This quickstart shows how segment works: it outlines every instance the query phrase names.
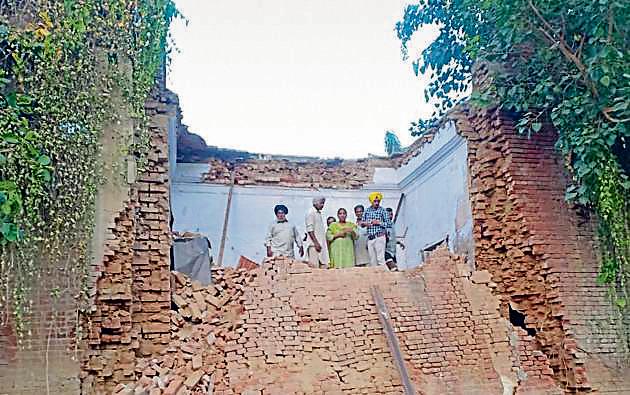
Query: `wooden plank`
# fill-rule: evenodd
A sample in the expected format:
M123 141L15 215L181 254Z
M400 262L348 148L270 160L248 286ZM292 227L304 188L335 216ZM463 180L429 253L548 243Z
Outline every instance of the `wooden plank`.
M389 317L389 313L386 305L378 286L372 286L371 289L372 296L377 308L379 319L383 327L394 362L401 377L401 381L403 385L405 395L416 395L412 382L410 380L408 372L401 352L399 343L394 331L394 329Z
M224 216L224 220L221 239L220 243L218 259L218 266L223 266L223 260L227 230L232 199L234 186L235 182L235 170L232 170L231 174L231 178L230 187L228 193L226 208Z

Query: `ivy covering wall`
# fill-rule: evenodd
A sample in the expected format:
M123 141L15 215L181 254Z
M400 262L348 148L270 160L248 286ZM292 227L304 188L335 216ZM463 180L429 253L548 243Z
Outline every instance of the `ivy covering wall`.
M169 25L177 12L172 0L52 0L20 1L0 0L0 284L1 324L11 318L19 334L23 332L31 303L32 290L44 267L51 265L67 274L65 281L85 284L90 257L89 248L93 230L95 197L102 175L100 138L105 125L116 125L116 115L122 109L132 117L136 126L134 141L121 149L141 159L147 148L144 121L144 103L166 58ZM59 297L68 288L61 283L51 291L51 298Z

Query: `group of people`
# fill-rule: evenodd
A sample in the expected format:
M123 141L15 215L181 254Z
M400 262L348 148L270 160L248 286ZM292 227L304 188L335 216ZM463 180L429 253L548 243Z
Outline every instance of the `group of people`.
M306 233L303 238L295 226L287 220L288 208L284 205L277 205L273 208L277 219L269 228L265 242L268 257L283 256L294 258L294 249L296 244L301 258L305 255L311 267L328 268L346 268L356 266L368 266L386 265L391 270L396 270L396 245L405 246L396 237L393 221L393 209L381 207L383 196L380 192L373 192L368 197L370 204L366 209L363 205L354 206L355 222L348 221L348 211L339 207L336 218L330 216L324 224L322 213L325 203L325 197L317 197L313 199L312 206L307 213L305 220Z

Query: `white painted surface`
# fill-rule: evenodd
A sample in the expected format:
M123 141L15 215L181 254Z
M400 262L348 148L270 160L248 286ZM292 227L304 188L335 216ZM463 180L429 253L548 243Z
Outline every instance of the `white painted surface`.
M451 250L469 256L472 260L472 220L467 183L468 174L466 141L447 127L423 152L428 155L421 154L400 170L403 177L400 183L402 191L405 195L397 223L398 234L402 235L407 229L406 246L406 267L416 267L422 260L422 250L448 237L448 245Z
M240 254L257 261L263 260L265 251L264 238L268 227L275 219L273 209L276 204L285 204L289 209L288 219L297 226L300 233L304 233L304 217L312 202L313 197L320 194L328 198L323 211L324 219L329 216L336 216L337 208L344 207L350 212L350 220L354 221L353 207L358 204L367 205L367 191L359 190L327 190L315 191L303 189L257 186L240 187L236 186L233 194L224 255L224 266L235 266ZM177 231L194 231L206 235L211 241L214 253L218 254L223 221L227 200L228 186L175 181L173 189L172 203L174 220L173 228ZM396 205L400 194L399 190L383 190L385 204Z
M348 209L350 220L354 221L353 208L356 204L368 205L367 196L370 191L378 190L384 193L383 206L395 209L402 192L406 194L396 226L397 236L403 236L407 230L405 239L406 251L398 250L399 267L410 268L421 264L421 251L428 246L448 236L450 249L472 257L472 220L467 185L467 152L466 141L457 134L453 125L449 124L439 132L432 142L424 146L421 153L400 169L376 169L373 183L360 190L315 190L269 186L235 186L227 232L224 260L224 266L235 266L241 254L258 262L264 258L264 239L268 226L275 218L273 209L276 204L285 204L289 209L289 221L295 224L304 233L304 216L311 203L312 196L322 195L328 198L323 212L324 218L336 215L337 208L342 207ZM207 170L207 164L191 164L179 163L173 183L171 204L174 218L173 230L198 232L207 236L212 244L214 253L218 254L229 186L201 183L201 174Z

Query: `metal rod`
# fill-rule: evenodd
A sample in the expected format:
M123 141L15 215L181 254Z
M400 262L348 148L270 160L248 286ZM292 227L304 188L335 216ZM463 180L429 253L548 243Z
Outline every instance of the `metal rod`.
M410 380L408 372L402 356L399 343L394 331L393 326L389 318L389 313L386 305L378 286L372 286L371 289L372 296L377 308L379 319L383 327L394 362L401 377L405 395L416 395L412 382Z

